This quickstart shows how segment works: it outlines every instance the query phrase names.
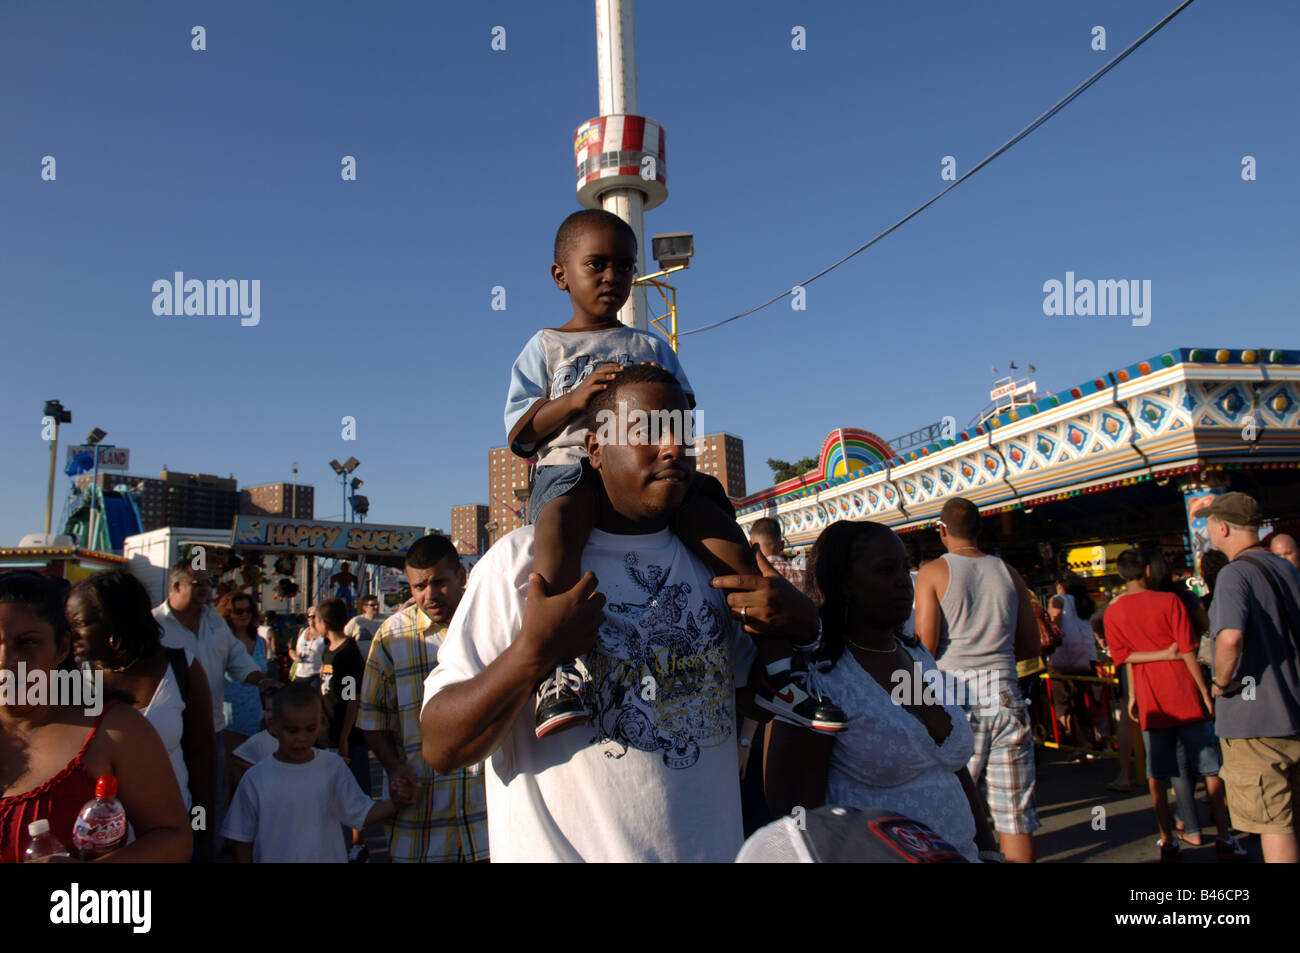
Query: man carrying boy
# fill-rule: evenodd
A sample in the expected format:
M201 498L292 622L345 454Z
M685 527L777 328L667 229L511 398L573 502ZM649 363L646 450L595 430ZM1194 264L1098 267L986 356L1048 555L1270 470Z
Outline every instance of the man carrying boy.
M386 826L391 861L395 863L446 862L475 862L489 859L484 782L478 765L437 774L421 755L420 712L424 681L437 664L439 651L464 590L466 573L452 544L444 536L428 535L416 541L405 555L405 570L415 603L386 620L373 640L362 685L359 724L392 786L400 780L413 788L415 802L402 808Z
M275 754L253 765L241 779L221 834L232 842L236 862L347 862L340 824L359 829L392 816L398 807L391 799L377 803L359 787L338 754L314 748L322 716L320 691L307 683L294 683L279 690L273 698L270 730L280 743ZM394 796L410 796L409 786L401 779L394 782Z
M732 861L743 841L735 741L736 711L766 719L747 703L751 693L737 690L749 680L756 647L741 626L807 640L817 632L816 609L759 556L761 576L712 578L709 569L668 527L687 493L696 460L685 454L681 438L664 431L656 443L622 444L591 428L584 440L605 501L581 557L585 574L572 589L549 596L533 566L535 527L522 527L498 542L477 565L434 672L426 683L422 720L425 756L444 772L488 758L489 821L495 861ZM591 728L536 736L531 703L536 681L563 660L579 657L589 674ZM641 412L688 410L688 400L675 376L649 364L624 369L588 409L589 419L620 401Z
M629 442L652 442L665 422L688 447L692 443L694 395L674 352L662 338L621 325L616 316L630 292L637 260L637 238L628 225L609 211L587 209L569 215L557 230L551 274L556 287L568 293L574 314L561 328L543 328L531 338L513 365L505 412L505 424L511 448L519 456L537 455L538 465L527 512L535 528L534 568L551 594L569 591L579 580L582 553L602 505L584 442L590 426L608 427L613 420L630 425L617 438ZM717 479L696 474L690 491L674 514L672 531L717 573L755 575L759 571L747 540L735 522L734 511ZM806 670L793 665L792 649L813 650L818 642L794 646L786 639L762 632L757 648L765 670L758 705L817 731L842 730L844 713L809 689ZM604 420L587 413L594 400L613 385L626 366L644 363L657 365L674 377L686 398L687 406L646 426L610 407ZM585 676L571 660L563 660L540 681L535 699L534 729L538 737L587 723L590 705L584 696Z
M1167 791L1169 779L1179 775L1177 750L1180 740L1192 769L1204 779L1218 833L1215 850L1220 861L1244 860L1246 854L1231 835L1223 785L1219 778L1221 762L1212 720L1211 696L1196 658L1198 642L1182 603L1174 594L1147 589L1148 563L1141 551L1129 548L1116 558L1117 571L1127 584L1124 596L1112 602L1105 613L1105 632L1113 660L1126 666L1129 716L1140 724L1146 749L1148 781L1161 839L1159 843L1162 863L1177 860L1179 843L1171 829ZM1171 643L1176 646L1177 657L1173 657Z

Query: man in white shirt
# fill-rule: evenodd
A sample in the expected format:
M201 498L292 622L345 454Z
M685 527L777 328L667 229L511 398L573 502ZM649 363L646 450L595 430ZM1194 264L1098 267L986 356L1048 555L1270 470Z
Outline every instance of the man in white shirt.
M208 570L194 570L188 563L180 562L169 569L167 599L152 611L161 628L163 646L187 649L201 665L210 685L213 709L213 722L217 740L217 765L225 765L225 754L221 733L226 724L223 709L223 674L228 671L236 681L252 685L267 679L268 685L275 685L254 662L246 648L233 634L225 622L207 602L212 586ZM214 804L216 817L209 820L217 831L225 808L224 771L218 771Z
M780 630L811 637L817 626L814 606L759 557L762 576L716 578L668 529L691 484L695 458L685 455L680 430L665 426L655 441L610 435L597 426L618 402L632 409L622 419L653 411L689 412L687 400L674 376L652 365L632 365L591 401L585 447L607 497L581 560L585 575L573 589L549 598L533 569L533 527L523 527L498 542L476 566L425 690L422 726L424 758L441 773L486 759L489 836L495 861L731 861L743 842L735 738L736 710L763 720L771 717L752 705L746 685L757 654L749 632ZM576 658L587 674L585 698L591 726L536 738L532 705L535 687L562 662Z

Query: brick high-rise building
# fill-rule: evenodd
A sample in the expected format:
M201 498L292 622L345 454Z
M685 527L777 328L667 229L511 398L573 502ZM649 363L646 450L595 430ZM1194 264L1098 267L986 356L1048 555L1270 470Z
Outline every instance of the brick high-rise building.
M529 466L528 461L515 455L508 447L499 447L489 450L489 519L488 523L489 545L515 529L526 525L526 508L529 486L528 474Z
M296 485L281 482L247 487L240 492L240 513L248 515L278 516L293 519L304 519L309 520L314 518L314 487L309 485Z
M170 526L196 528L231 529L235 518L240 511L240 495L235 478L222 478L207 474L188 474L164 469L158 479L101 471L98 480L100 487L108 489L120 484L139 489L136 499L144 531ZM84 474L78 478L78 485L83 487L91 481L91 474Z
M734 500L746 496L743 439L730 434L723 433L696 436L697 459L697 471L713 476L721 482L728 496Z
M451 507L451 541L461 555L480 555L485 552L491 542L486 526L489 520L489 507L481 504L466 504Z

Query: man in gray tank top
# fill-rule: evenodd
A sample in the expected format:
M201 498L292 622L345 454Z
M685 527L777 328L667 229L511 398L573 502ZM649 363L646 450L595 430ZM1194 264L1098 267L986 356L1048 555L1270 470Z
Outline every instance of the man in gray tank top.
M921 568L915 584L915 634L935 657L947 687L965 707L975 738L975 751L967 767L972 779L984 789L1007 862L1032 862L1034 858L1033 832L1040 826L1034 803L1035 773L1032 729L1026 704L1018 688L1016 660L1036 657L1040 651L1039 635L1028 591L1018 573L997 557L982 553L976 545L980 524L979 508L964 498L953 498L944 505L937 526L947 554Z

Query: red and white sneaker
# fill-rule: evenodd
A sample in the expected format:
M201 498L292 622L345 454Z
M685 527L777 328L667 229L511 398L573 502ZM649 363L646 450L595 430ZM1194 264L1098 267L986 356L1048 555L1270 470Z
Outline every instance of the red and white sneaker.
M845 729L847 721L845 713L818 690L815 684L815 672L820 668L828 667L828 663L823 662L801 670L792 669L774 674L765 674L763 682L756 692L754 701L758 707L808 728L822 732L833 733Z

